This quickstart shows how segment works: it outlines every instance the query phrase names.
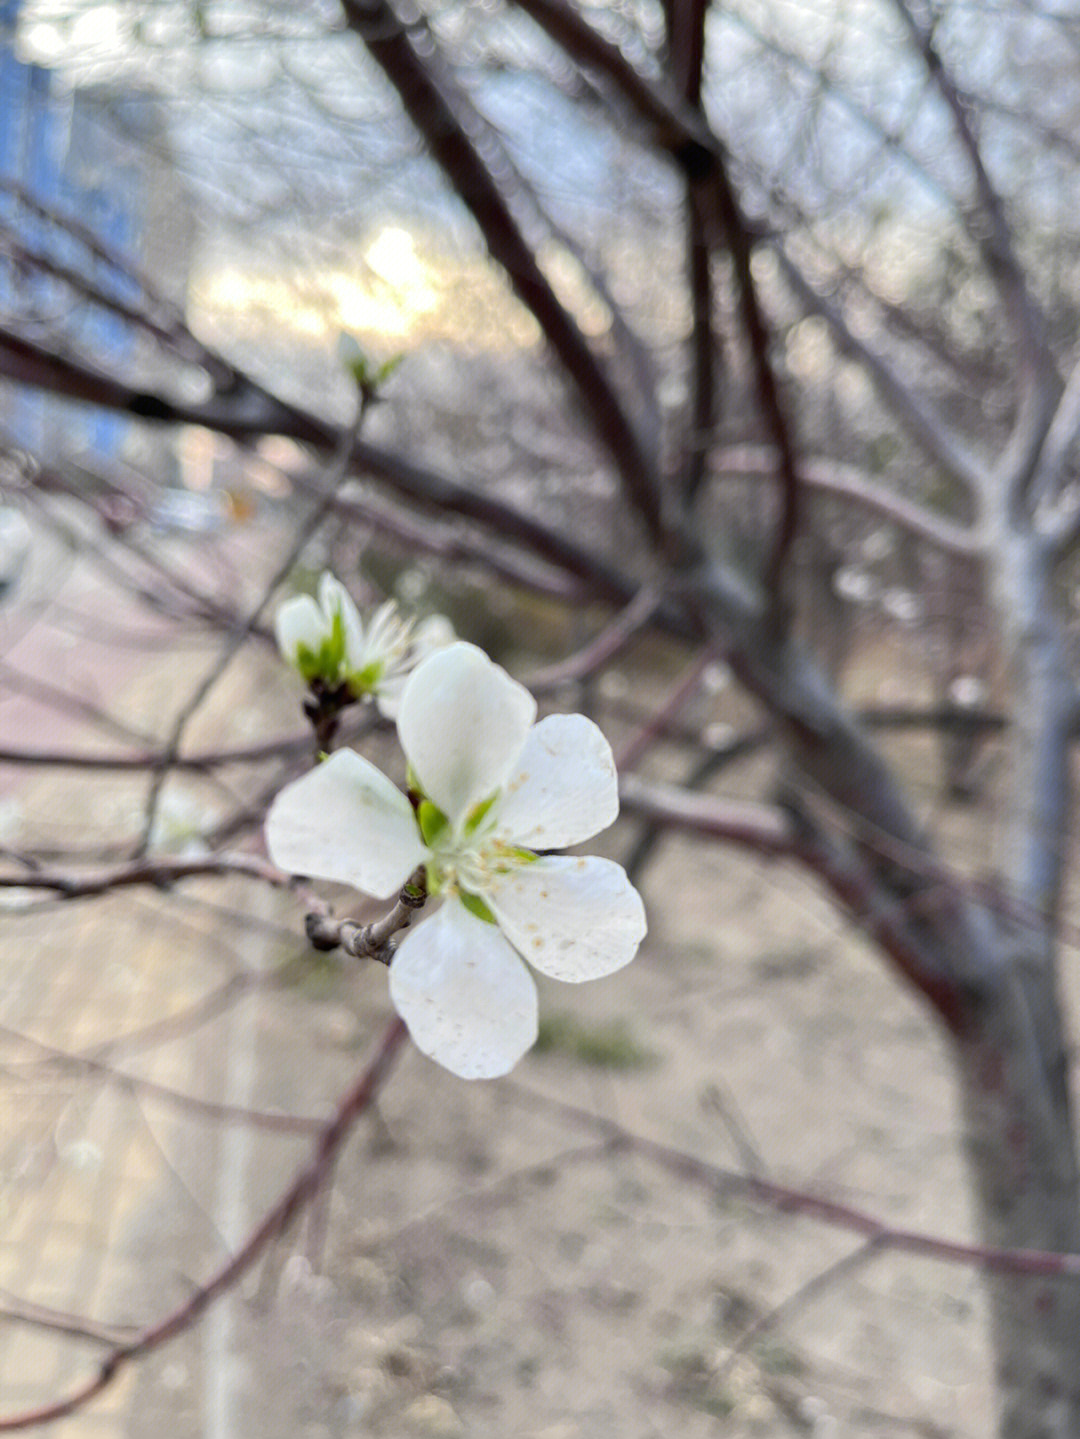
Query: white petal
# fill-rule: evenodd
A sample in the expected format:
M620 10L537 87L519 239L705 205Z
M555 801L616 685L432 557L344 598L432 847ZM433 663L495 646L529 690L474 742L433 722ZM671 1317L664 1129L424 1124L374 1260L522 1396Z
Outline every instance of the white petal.
M420 621L413 632L412 645L412 661L415 666L428 655L453 643L457 639L452 622L445 616L438 614L433 614Z
M380 679L375 695L378 709L386 718L395 719L400 709L401 698L411 670L417 666L427 655L454 643L456 636L451 622L442 615L432 615L421 621L411 632L411 641L406 655L398 661L398 668Z
M350 610L359 620L359 615L355 604L345 587L330 571L324 571L320 578L318 586L318 596L319 602L328 619L338 612L344 614Z
M268 850L273 863L286 872L345 883L379 898L390 898L429 854L422 840L411 805L404 795L371 763L351 750L341 750L280 792L270 808L265 829Z
M515 866L483 891L483 896L509 939L534 967L557 980L576 982L599 978L618 970L633 958L646 931L644 905L621 866L603 858L554 856Z
M389 978L391 1000L421 1051L463 1079L493 1078L508 1072L537 1039L537 998L534 984L524 965L497 927L468 913L457 900L448 900L433 917L407 933L392 961Z
M550 715L531 728L520 758L501 795L494 813L496 832L515 843L535 849L563 848L590 838L613 822L619 810L617 774L610 746L599 728L584 715Z
M342 583L327 570L320 578L318 589L319 600L326 617L326 625L328 633L334 615L340 614L344 633L346 662L351 666L352 656L363 654L366 642L364 628L357 606Z
M296 665L299 647L303 645L316 655L328 631L328 625L321 609L310 595L301 595L287 600L279 606L275 616L275 633L280 651L289 664Z
M457 825L474 803L489 797L500 788L521 753L537 707L531 695L476 646L459 642L426 657L411 674L401 698L397 723L401 744L427 795Z
M393 720L397 717L404 688L408 678L408 674L395 674L380 680L375 690L375 700L378 710L385 718Z

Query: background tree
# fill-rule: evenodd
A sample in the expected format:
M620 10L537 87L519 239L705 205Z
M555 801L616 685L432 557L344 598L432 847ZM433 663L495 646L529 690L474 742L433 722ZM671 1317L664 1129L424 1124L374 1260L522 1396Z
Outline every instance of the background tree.
M150 566L155 601L222 627L225 647L142 763L153 771L136 858L90 876L25 855L8 880L67 893L232 866L274 878L255 858L155 862L152 827L190 725L240 649L264 632L268 605L316 532L336 523L339 556L373 533L380 555L427 554L434 588L468 570L590 612L587 638L551 677L592 685L646 634L680 650L691 668L621 756L624 809L657 829L685 828L808 869L936 1016L955 1066L987 1280L1004 1435L1072 1435L1080 1426L1080 1291L1067 1273L1080 1249L1080 1199L1061 987L1070 827L1077 429L1075 206L1076 22L1054 10L921 8L896 0L850 14L677 3L647 8L526 0L496 8L453 4L421 13L378 0L347 0L332 14L265 7L241 24L211 8L117 12L168 63L160 80L189 115L180 146L216 189L249 145L235 216L262 247L311 243L300 209L330 202L322 242L338 245L357 221L349 197L374 176L381 204L451 237L479 285L509 286L523 336L543 338L512 365L494 364L446 341L409 363L357 437L342 429L349 385L339 376L337 417L310 401L317 369L275 380L269 362L196 327L75 223L22 192L6 229L20 265L47 276L74 308L105 311L142 339L126 365L105 366L55 318L13 316L0 333L0 363L10 379L166 430L195 425L248 446L277 435L325 458L322 472L294 463L288 477L307 512L255 595L231 611L116 520L117 507L141 502L137 485L14 457L12 479L36 509L60 489L112 526L126 565ZM957 788L970 789L981 756L1001 821L986 875L973 875L907 796L867 720L932 722L963 744ZM735 801L714 777L740 746L711 749L691 734L682 788L635 773L652 738L677 723L706 667L721 656L756 705L777 763L761 799ZM934 709L855 717L838 632L859 609L913 637L901 663L926 668ZM258 34L264 59L246 95L212 106L190 76L238 76L237 51ZM283 769L211 838L220 842L256 822L299 744L279 746ZM324 1155L370 1092L370 1078L344 1102ZM124 276L125 298L89 276L88 255ZM333 272L306 249L302 277L327 291ZM222 141L212 174L200 162L208 136Z

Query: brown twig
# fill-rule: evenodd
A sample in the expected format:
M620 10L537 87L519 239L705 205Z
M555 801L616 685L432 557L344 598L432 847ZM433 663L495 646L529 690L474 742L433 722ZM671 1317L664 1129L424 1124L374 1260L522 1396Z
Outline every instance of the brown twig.
M161 1319L139 1330L132 1338L112 1348L94 1375L72 1389L66 1396L0 1419L0 1432L12 1432L50 1423L82 1409L104 1391L131 1362L143 1357L190 1328L217 1299L236 1286L274 1239L284 1232L320 1189L359 1117L368 1109L387 1077L408 1034L403 1023L395 1018L386 1029L373 1059L343 1097L332 1119L324 1127L310 1158L278 1200L230 1258L182 1304Z
M403 887L394 905L378 920L365 924L348 918L337 920L325 913L313 911L308 913L305 920L305 932L310 943L317 949L327 951L340 946L347 954L360 959L370 959L388 965L393 957L392 938L399 931L409 926L416 912L424 906L427 898L425 870L420 866Z
M65 873L36 868L14 875L0 875L0 888L40 889L52 891L64 899L80 899L105 893L117 889L140 885L167 886L181 879L202 875L241 875L262 881L277 887L287 887L291 879L266 860L247 854L220 854L189 857L161 857L140 859L87 874Z
M862 1209L807 1191L727 1168L676 1147L636 1133L609 1118L545 1095L514 1080L503 1080L504 1088L522 1104L546 1108L606 1136L613 1151L623 1150L653 1161L677 1177L724 1197L736 1195L787 1215L795 1215L861 1235L879 1250L891 1249L965 1267L1019 1276L1056 1276L1080 1281L1080 1254L1027 1249L1009 1249L965 1242L889 1225Z

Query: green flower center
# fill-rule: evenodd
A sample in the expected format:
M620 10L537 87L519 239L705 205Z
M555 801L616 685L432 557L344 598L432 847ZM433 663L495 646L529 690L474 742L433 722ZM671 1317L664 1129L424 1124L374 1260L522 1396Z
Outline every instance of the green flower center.
M433 855L426 865L429 893L458 897L469 911L488 922L495 922L492 912L481 896L495 878L522 864L533 862L537 857L531 850L510 843L493 833L493 822L484 825L497 798L497 793L474 806L456 831L445 814L430 799L422 799L417 808L417 820L424 840Z

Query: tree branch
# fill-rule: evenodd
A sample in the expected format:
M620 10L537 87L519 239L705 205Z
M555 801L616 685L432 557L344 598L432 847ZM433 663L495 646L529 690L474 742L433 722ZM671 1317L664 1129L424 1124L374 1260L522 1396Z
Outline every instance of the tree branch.
M818 494L848 501L876 515L945 552L972 559L984 554L985 540L975 529L955 522L924 505L888 490L852 465L826 458L800 460L799 475L804 486ZM719 474L768 474L773 462L766 448L744 444L714 452L713 463Z
M400 20L388 0L342 0L346 19L397 91L407 114L480 228L493 259L501 266L522 303L529 309L581 395L589 419L614 462L626 493L655 544L664 533L659 477L619 397L574 320L558 300L519 229L499 187L459 123L449 95L437 86L412 40L408 27Z
M114 1347L102 1362L96 1373L64 1397L29 1410L0 1418L0 1432L11 1432L50 1423L80 1410L106 1389L124 1368L190 1328L214 1302L237 1284L276 1238L283 1233L318 1192L362 1113L370 1106L388 1076L408 1033L403 1023L395 1018L384 1032L374 1058L343 1097L331 1121L324 1128L309 1159L280 1198L234 1254L178 1308L160 1320L141 1329L134 1337Z
M953 127L973 177L982 225L967 225L980 247L989 276L997 291L1016 334L1020 382L1018 410L1010 440L995 469L1009 491L1010 502L1017 503L1034 472L1041 447L1057 401L1059 386L1053 359L1047 345L1045 319L1030 292L1023 268L1019 263L1002 201L989 175L969 114L969 104L946 67L933 40L932 23L919 23L906 0L893 0L893 5L924 61L928 72L952 117Z
M805 309L824 320L840 353L857 361L862 367L888 409L925 452L944 472L977 498L985 492L986 477L983 467L947 429L943 421L924 406L907 383L881 354L856 335L836 306L816 291L788 255L776 237L769 242L787 282Z

